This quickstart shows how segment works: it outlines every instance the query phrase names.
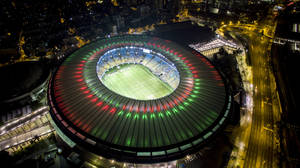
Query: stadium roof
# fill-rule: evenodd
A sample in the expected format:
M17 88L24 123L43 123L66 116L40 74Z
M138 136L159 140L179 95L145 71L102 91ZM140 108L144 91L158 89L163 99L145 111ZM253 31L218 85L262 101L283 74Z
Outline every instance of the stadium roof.
M34 61L29 61L25 62L22 62L11 65L6 66L0 68L0 74L1 78L0 87L1 96L0 97L0 103L16 97L31 91L45 81L49 75L49 70L43 66L44 65L40 62Z
M221 75L205 57L191 49L182 47L170 41L153 37L141 36L120 36L97 41L78 50L65 59L54 75L49 85L49 101L52 110L50 114L58 127L65 135L80 146L91 152L98 154L107 158L112 158L120 161L144 163L173 160L194 152L223 126L228 116L231 105L231 97ZM180 74L180 82L177 88L170 95L154 100L136 100L116 94L104 86L99 79L96 72L96 66L100 57L107 51L122 46L139 46L159 52L173 62Z

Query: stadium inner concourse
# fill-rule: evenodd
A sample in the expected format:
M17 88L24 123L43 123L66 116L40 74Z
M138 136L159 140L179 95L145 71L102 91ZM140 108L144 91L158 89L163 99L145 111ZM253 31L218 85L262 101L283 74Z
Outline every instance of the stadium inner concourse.
M79 49L65 58L55 72L49 83L48 98L50 107L51 123L64 144L95 164L101 159L127 163L148 164L173 161L197 152L222 129L230 115L232 98L228 85L222 75L207 58L193 49L181 46L174 42L154 37L142 35L123 35L98 40Z

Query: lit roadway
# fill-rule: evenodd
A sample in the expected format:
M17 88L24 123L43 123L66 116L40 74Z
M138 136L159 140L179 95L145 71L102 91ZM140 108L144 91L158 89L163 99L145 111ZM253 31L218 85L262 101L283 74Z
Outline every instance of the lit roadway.
M14 146L16 146L32 139L36 136L40 136L48 133L53 131L49 124L49 117L48 110L49 110L47 106L44 106L28 114L8 122L4 124L0 127L0 151L5 150Z
M221 32L233 32L238 36L244 37L247 41L249 46L249 51L252 67L252 79L249 81L253 89L253 93L248 93L253 99L253 109L248 109L248 112L242 117L240 131L236 131L235 140L235 145L239 148L235 156L230 159L228 167L239 167L252 168L256 167L273 168L278 167L278 154L279 150L278 143L278 137L277 133L276 122L280 120L280 108L275 80L270 63L270 51L276 25L276 21L270 15L263 21L251 27L238 24L231 24L222 26L219 30ZM243 117L248 117L244 123ZM262 36L262 30L264 31Z

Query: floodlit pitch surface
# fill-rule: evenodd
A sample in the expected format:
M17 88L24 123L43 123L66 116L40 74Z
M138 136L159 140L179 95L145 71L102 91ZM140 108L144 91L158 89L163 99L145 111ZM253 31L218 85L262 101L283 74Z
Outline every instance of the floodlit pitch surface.
M146 67L142 65L136 64L128 64L126 65L122 65L119 69L115 68L104 74L102 81L106 87L119 94L127 97L139 100L144 100L155 99L169 95L174 89L166 83L161 80L156 76Z

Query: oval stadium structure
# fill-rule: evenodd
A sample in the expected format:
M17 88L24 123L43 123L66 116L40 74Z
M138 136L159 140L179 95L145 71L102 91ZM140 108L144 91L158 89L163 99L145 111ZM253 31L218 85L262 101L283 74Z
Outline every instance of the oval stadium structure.
M72 146L76 145L99 156L124 162L139 163L153 163L174 160L198 151L202 145L212 137L222 127L229 116L232 99L225 81L217 69L201 54L189 48L183 47L173 42L153 37L137 35L133 36L118 36L96 41L78 50L66 58L55 72L49 84L48 97L51 108L52 123L60 136L65 142Z

